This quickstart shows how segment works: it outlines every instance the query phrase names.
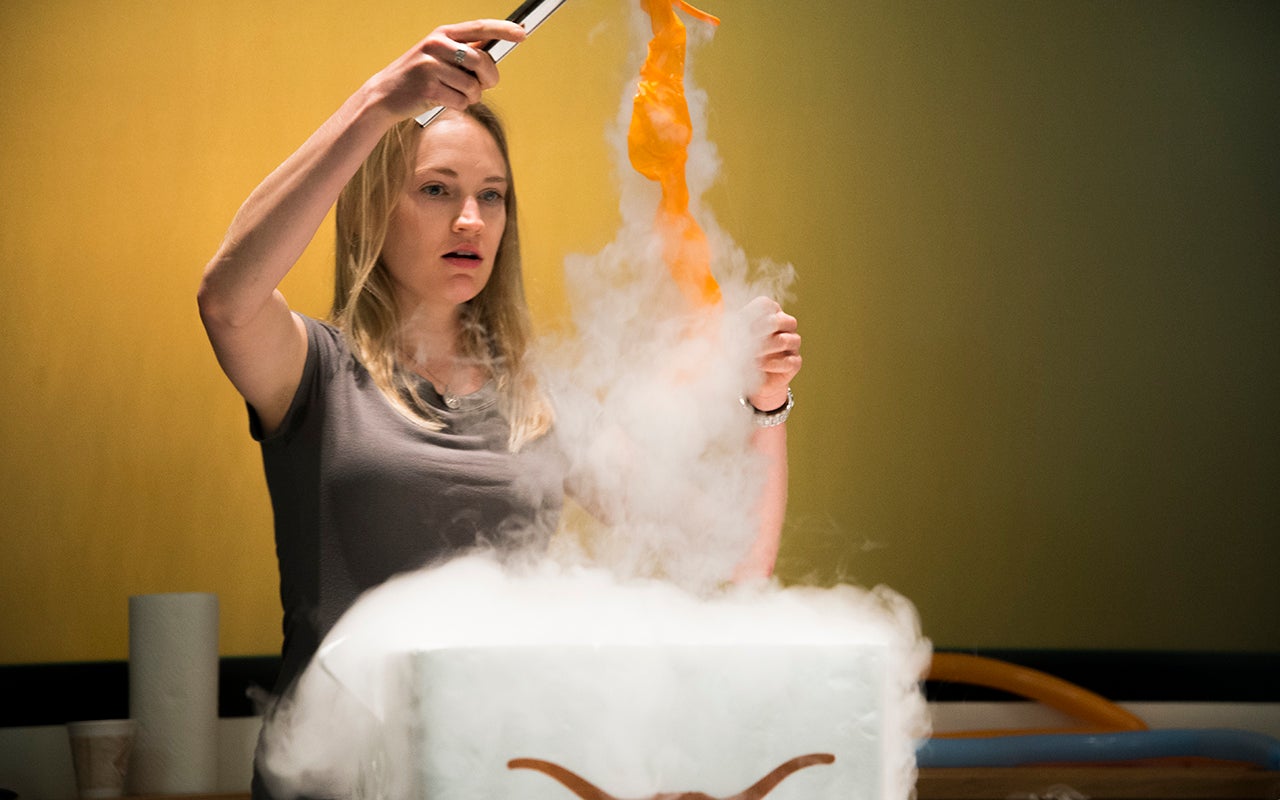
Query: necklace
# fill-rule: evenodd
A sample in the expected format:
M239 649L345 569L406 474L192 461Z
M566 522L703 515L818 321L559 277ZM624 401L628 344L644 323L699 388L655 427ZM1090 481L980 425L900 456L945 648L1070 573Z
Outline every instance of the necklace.
M441 381L431 370L426 367L425 363L419 363L417 366L419 370L432 384L434 389L438 384L443 386L437 390L447 408L451 410L457 410L461 405L461 397L451 390L453 372L452 365L450 372L451 378L447 381Z

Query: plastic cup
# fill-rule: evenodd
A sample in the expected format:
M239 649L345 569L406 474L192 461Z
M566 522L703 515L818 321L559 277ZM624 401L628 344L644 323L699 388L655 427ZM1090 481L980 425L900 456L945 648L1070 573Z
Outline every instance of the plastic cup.
M88 800L96 798L114 798L122 796L135 732L135 721L130 719L74 722L67 725L79 797Z

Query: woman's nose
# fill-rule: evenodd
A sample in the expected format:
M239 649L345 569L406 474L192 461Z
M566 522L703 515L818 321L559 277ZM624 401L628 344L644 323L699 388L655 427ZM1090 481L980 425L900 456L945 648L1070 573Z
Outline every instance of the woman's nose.
M467 197L463 200L463 204L454 222L454 229L460 231L477 231L485 227L480 212L478 203L474 197Z

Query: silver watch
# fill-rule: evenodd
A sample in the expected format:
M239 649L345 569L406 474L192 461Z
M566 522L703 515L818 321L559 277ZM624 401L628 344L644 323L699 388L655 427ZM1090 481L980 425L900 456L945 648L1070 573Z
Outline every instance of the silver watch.
M773 427L785 423L795 403L792 391L788 387L786 403L779 408L769 411L763 411L754 407L745 397L740 397L740 402L744 407L752 412L753 422L760 427Z

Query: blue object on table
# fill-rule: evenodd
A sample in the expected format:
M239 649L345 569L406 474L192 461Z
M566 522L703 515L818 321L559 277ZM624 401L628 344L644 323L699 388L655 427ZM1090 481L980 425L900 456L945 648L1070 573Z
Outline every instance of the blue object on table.
M993 767L1064 763L1115 762L1147 759L1191 757L1250 763L1267 770L1280 770L1280 740L1257 732L1232 729L1164 729L1096 734L1035 734L966 738L938 738L926 740L917 749L917 763L920 768L958 767Z

